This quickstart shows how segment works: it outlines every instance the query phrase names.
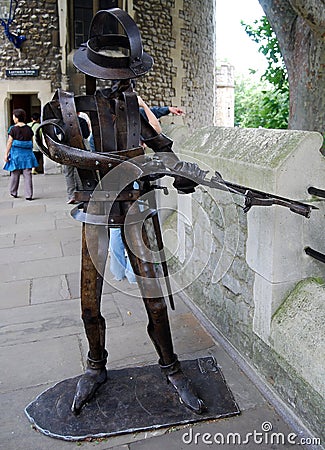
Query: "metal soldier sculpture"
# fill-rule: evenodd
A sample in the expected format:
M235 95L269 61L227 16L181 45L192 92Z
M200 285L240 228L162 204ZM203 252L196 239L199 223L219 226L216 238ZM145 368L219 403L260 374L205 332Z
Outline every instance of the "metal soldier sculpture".
M217 173L210 179L206 179L207 172L202 171L197 165L179 160L172 150L172 141L162 134L158 134L144 117L140 116L137 95L133 90L131 80L145 74L153 64L152 58L143 51L139 30L131 17L125 11L116 8L100 11L94 16L90 29L89 40L74 55L74 65L86 75L86 95L76 96L68 92L58 91L51 102L44 107L42 124L37 134L38 143L46 155L59 163L77 167L84 190L76 192L75 197L81 204L70 213L74 218L82 222L81 306L84 325L89 347L86 370L78 382L71 410L78 414L84 404L90 400L96 391L107 379L106 365L108 353L105 348L105 322L100 310L104 271L108 252L109 227L121 227L122 237L143 298L149 321L148 332L159 356L159 365L168 382L175 388L182 402L193 411L200 413L206 408L183 371L177 356L174 352L164 294L152 255L148 234L143 224L148 218L152 220L171 306L173 302L163 250L162 238L155 203L155 179L167 175L174 178L174 187L181 193L191 193L198 184L245 196L245 213L253 206L269 206L276 204L290 208L292 212L308 217L313 206L227 182ZM90 117L96 152L87 152L78 122L78 112L86 112ZM96 79L116 80L112 88L96 89ZM145 157L141 141L155 152L155 157ZM109 21L123 30L125 34L114 34L110 32ZM139 201L145 194L149 194L149 202ZM136 179L139 187L133 188Z
M108 353L105 348L105 322L100 310L103 276L108 250L108 237L107 226L120 226L130 261L135 273L148 316L148 333L157 351L162 372L177 391L182 403L199 414L203 408L203 402L197 395L189 380L183 372L173 347L165 299L155 266L150 257L150 244L142 219L147 213L140 209L137 200L145 192L153 190L149 176L141 179L142 171L126 161L145 153L140 140L156 152L169 152L169 164L175 165L178 161L171 149L172 141L154 130L146 119L140 116L137 95L133 90L131 80L145 74L153 64L152 58L143 52L140 34L135 22L124 10L115 9L98 11L91 24L88 42L77 51L74 57L74 65L86 75L86 96L75 96L71 93L58 91L51 102L46 105L43 112L42 134L46 145L42 144L40 133L38 139L45 154L57 162L77 167L84 189L76 193L76 199L82 202L82 212L80 206L71 211L74 218L83 222L82 237L81 299L82 317L89 346L87 369L80 379L75 393L72 409L76 414L107 379L106 365ZM78 124L77 113L83 111L90 116L96 153L86 151ZM134 189L132 183L124 187L115 197L115 202L108 202L121 187L116 180L110 180L110 171L122 163L126 164L125 169L130 172L130 180L139 179L139 189ZM194 182L178 177L174 184L185 192L193 192ZM152 210L148 215L152 218L159 248L162 249L161 235L156 211ZM109 19L124 30L124 34L105 34ZM96 79L115 80L113 88L96 90ZM133 223L124 224L127 214L134 218ZM163 262L165 275L167 266Z

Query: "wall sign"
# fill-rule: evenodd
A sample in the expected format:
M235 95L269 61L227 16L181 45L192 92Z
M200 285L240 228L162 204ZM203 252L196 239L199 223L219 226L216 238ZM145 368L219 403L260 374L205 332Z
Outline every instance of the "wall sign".
M39 75L39 69L6 69L6 76L9 77L19 77L23 76L34 77Z

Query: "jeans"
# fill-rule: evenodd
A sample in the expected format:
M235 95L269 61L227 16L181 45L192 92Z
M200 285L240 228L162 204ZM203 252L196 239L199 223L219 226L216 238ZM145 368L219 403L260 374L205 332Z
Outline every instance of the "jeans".
M120 281L126 277L129 283L136 283L136 278L132 268L128 257L125 253L125 247L123 242L120 228L110 228L110 240L109 244L110 256L110 270L113 275L115 279Z

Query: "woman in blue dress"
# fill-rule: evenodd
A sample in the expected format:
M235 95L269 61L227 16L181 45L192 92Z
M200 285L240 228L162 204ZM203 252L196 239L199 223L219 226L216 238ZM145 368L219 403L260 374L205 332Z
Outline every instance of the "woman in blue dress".
M13 112L13 117L14 125L9 129L7 145L6 149L4 170L10 171L10 186L9 184L10 195L16 199L18 196L18 190L21 173L24 178L24 190L26 200L33 200L32 168L39 166L33 152L33 130L25 123L26 119L26 112L22 109L15 109Z

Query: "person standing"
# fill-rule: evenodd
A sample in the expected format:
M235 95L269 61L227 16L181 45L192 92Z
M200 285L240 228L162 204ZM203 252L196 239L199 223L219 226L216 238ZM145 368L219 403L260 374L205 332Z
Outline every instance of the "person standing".
M37 171L36 168L32 168L32 174L36 175L40 173L40 174L44 173L44 169L43 154L40 150L34 138L33 139L33 151L37 161L39 165ZM36 131L40 124L40 114L36 112L37 113L33 113L31 117L32 121L26 124L30 126L34 133L34 136Z
M14 124L10 129L8 133L8 138L5 156L5 164L3 169L10 172L10 179L9 190L12 197L17 198L20 178L21 173L24 178L24 191L26 200L33 200L32 167L38 167L38 163L33 152L33 131L26 123L26 112L22 109L14 109L13 114L13 120Z
M67 190L67 198L68 196L67 204L75 204L75 199L74 195L76 190L82 190L82 185L77 169L73 166L63 165L63 173L65 177ZM90 135L90 129L87 120L78 113L78 119L81 132L83 139L86 140Z

